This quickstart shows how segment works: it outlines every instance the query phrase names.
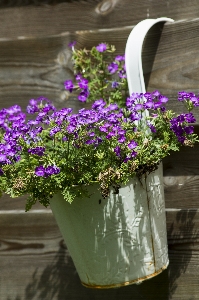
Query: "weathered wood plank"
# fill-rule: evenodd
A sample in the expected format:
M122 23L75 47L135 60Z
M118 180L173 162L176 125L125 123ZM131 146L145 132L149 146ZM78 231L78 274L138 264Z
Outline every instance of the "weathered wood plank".
M43 36L61 33L67 31L86 30L102 28L110 28L135 25L140 21L146 18L155 18L165 16L173 18L177 20L198 18L198 0L189 0L188 6L186 0L162 0L158 1L154 0L141 0L137 1L127 0L111 0L63 1L56 1L18 0L12 1L1 1L0 6L0 22L5 25L0 27L0 37L33 36Z
M58 228L51 213L25 213L1 214L0 221L0 264L1 268L0 279L0 300L29 300L35 299L49 300L62 300L66 299L75 300L79 299L82 300L94 299L99 300L108 300L125 298L127 300L134 299L155 300L159 299L164 300L174 299L178 300L197 299L199 293L198 278L198 270L199 210L169 210L167 213L167 225L170 263L169 268L160 275L138 286L134 285L116 290L97 291L88 289L82 287L67 249L63 241Z
M166 205L167 208L197 208L199 205L199 199L198 195L199 187L199 162L198 158L199 146L198 144L193 148L182 148L180 152L176 152L165 158L163 163L164 169L164 186Z

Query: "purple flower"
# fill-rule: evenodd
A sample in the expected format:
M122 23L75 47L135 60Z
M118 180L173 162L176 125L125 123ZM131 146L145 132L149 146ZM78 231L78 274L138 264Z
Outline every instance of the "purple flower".
M128 145L129 150L130 149L133 149L137 147L138 143L137 145L137 141L136 143L133 139Z
M19 155L15 155L13 158L15 162L19 161L21 158L21 156Z
M26 109L27 113L29 114L33 114L37 112L39 112L39 108L35 105L31 106L32 105L28 105Z
M100 126L99 129L101 132L108 132L108 131L107 127L103 126Z
M21 107L19 105L15 105L11 107L7 109L6 108L6 112L9 114L14 114L20 112L21 112Z
M147 124L150 129L152 133L156 133L157 131L154 125L152 125L149 121Z
M31 106L36 106L37 104L37 100L33 99L31 99L30 98L29 103Z
M75 41L73 41L69 43L68 46L68 47L73 48L76 44L78 42Z
M189 94L188 93L184 91L180 91L179 93L178 91L178 101L183 101L187 99L188 97L189 99Z
M167 109L163 106L159 109L163 112L167 111L165 110Z
M143 108L150 109L154 108L154 103L151 101L146 102L143 106L145 107Z
M113 104L111 104L107 107L109 111L116 110L120 109L119 108L117 104L115 103Z
M72 133L76 130L76 126L72 125L68 125L66 129L68 133Z
M48 103L46 104L45 105L42 109L43 112L49 112L50 110L55 111L56 109L52 104Z
M91 140L88 140L84 143L88 145L90 144L93 144L95 142L92 138Z
M157 101L159 102L155 102L154 105L154 110L155 110L161 107L162 103L163 102Z
M107 103L103 101L103 99L98 99L100 100L97 100L93 103L92 108L92 109L96 109L94 110L104 107L106 104Z
M188 123L195 123L196 121L196 120L193 114L191 113L187 113L186 115L185 113L185 118Z
M135 110L138 111L143 109L143 105L141 104L136 104L134 107Z
M199 106L199 100L196 96L192 96L191 98L190 96L190 101L192 102L195 107Z
M28 149L28 153L35 154L33 155L43 156L45 151L45 147L38 146L38 147Z
M131 108L134 104L136 100L136 98L135 94L132 94L131 96L126 99L126 106L129 108Z
M141 116L140 115L136 113L132 113L130 116L131 121L134 121L142 119L141 118Z
M113 133L115 132L109 132L107 136L105 137L108 139L110 139L117 134Z
M125 60L125 56L123 55L117 55L115 58L116 61L124 61Z
M55 127L51 129L49 135L50 133L50 136L54 135L61 130L60 127Z
M35 128L35 133L41 133L43 130L44 129L40 126Z
M88 135L91 137L95 136L95 132L90 132Z
M168 98L162 95L160 95L159 100L161 103L165 103L168 102Z
M179 142L183 144L186 138L183 136L177 136Z
M75 78L76 78L77 82L78 81L82 79L82 75L81 74L77 74Z
M156 90L151 94L154 95L156 97L160 96L160 92L157 90Z
M125 70L120 70L118 73L119 76L122 80L122 78L126 78L126 74Z
M130 155L127 156L124 160L125 163L132 159L132 158L137 156L137 152L133 151L132 151Z
M107 45L105 43L101 43L97 46L96 47L97 51L99 52L103 52L107 50Z
M144 93L144 98L148 99L146 100L148 101L152 101L153 99L152 94L148 92Z
M42 165L35 168L35 175L37 176L44 177L45 175L45 169Z
M136 151L132 151L131 153L131 157L136 157L137 156L137 152Z
M68 137L64 136L62 139L62 141L68 141Z
M188 134L192 134L194 131L194 127L192 126L188 126L184 128L185 133Z
M83 78L82 78L78 84L81 89L87 89L88 87L88 80Z
M84 91L80 92L79 97L78 95L78 100L82 102L86 102L86 101L88 97L88 93L86 92L82 92Z
M116 156L121 157L121 150L119 146L116 146L114 149L114 151L116 155Z
M12 149L11 149L9 150L8 150L6 154L8 155L6 156L14 157L16 153L16 150Z
M117 88L119 85L119 83L115 81L113 81L111 85L113 89L114 88Z
M36 120L30 120L27 122L27 125L38 125L39 124L39 121L36 121ZM28 129L28 126L27 126L27 129ZM25 126L24 126L25 127ZM24 129L25 129L25 128Z
M114 74L118 69L118 65L115 63L110 63L112 64L108 65L108 71L112 74Z
M54 172L55 175L60 173L61 169L60 171L60 168L55 165L53 166Z
M56 167L58 166L52 165L54 166L49 166L45 168L45 176L48 177L52 175L60 173L60 168Z
M67 91L68 89L70 93L72 93L74 86L72 80L66 80L64 83L65 88Z
M97 137L94 144L95 144L96 148L100 143L104 142L103 141L101 137Z
M126 137L124 135L120 135L118 139L119 144L120 143L124 143L126 141Z
M0 163L5 163L7 159L6 155L4 154L0 154Z

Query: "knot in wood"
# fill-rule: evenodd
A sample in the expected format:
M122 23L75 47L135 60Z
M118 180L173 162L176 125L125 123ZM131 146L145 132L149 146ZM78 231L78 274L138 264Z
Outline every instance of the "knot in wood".
M115 5L117 2L117 0L103 0L102 2L97 5L96 10L97 13L102 15L106 15L110 13L113 9Z

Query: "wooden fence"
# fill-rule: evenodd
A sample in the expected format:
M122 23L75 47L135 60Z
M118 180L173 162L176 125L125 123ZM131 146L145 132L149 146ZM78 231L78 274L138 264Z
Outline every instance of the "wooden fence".
M175 19L175 23L158 24L152 28L146 38L143 50L143 63L145 80L148 92L157 88L171 99L169 107L177 111L183 108L177 100L177 91L183 90L199 92L199 0L109 0L61 1L11 0L9 1L0 1L0 108L8 107L18 102L25 110L28 100L42 95L48 97L59 107L68 106L77 108L80 104L63 89L63 82L72 76L71 54L67 44L75 39L78 47L90 47L101 42L107 42L116 45L117 53L123 54L127 38L132 28L140 21L146 18L155 18L165 16ZM13 199L3 196L0 201L0 300L112 300L129 299L140 300L192 300L199 299L199 209L199 144L192 149L184 148L180 153L174 153L164 160L164 176L168 241L170 265L162 274L141 284L110 290L92 290L82 287L72 261L50 210L37 205L28 213L24 213L24 198ZM199 111L196 110L197 122L196 129L199 133Z

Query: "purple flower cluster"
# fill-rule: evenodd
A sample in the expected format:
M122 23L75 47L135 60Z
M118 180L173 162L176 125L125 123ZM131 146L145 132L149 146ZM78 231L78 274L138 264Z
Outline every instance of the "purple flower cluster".
M89 94L88 80L84 78L83 78L81 74L77 74L79 75L76 75L76 81L77 79L78 86L80 89L81 90L79 95L78 96L78 100L82 102L86 102L87 98L88 98ZM65 89L69 91L71 93L74 89L75 87L72 81L73 80L66 80L64 83Z
M199 106L199 96L197 96L193 93L191 92L189 93L184 91L180 91L179 93L178 91L178 100L181 101L191 101L191 102L195 107Z
M161 110L165 110L164 109L163 105L168 102L168 98L162 95L157 91L156 91L152 93L148 93L142 94L143 93L137 94L139 93L134 93L129 97L127 98L126 103L127 107L133 107L135 111L139 111L147 109L154 110L158 110L156 109L161 108Z
M40 156L43 156L45 151L45 147L37 146L38 147L28 149L28 153Z
M35 168L35 175L39 177L48 177L52 175L55 175L60 173L60 168L54 165L49 166L45 167L42 165Z
M76 77L76 79L78 83L78 85L81 90L81 91L78 97L78 100L82 102L86 102L87 99L89 95L89 93L88 80L84 78L79 74Z
M28 108L31 113L36 113L35 119L26 121L26 116L22 112L20 107L16 105L0 111L0 128L2 132L2 137L0 145L0 176L4 175L2 169L4 164L13 164L20 159L27 156L27 152L31 155L36 155L40 165L35 168L34 173L36 176L46 178L52 175L59 174L61 170L57 165L56 157L63 158L67 149L80 155L82 150L88 152L93 150L96 154L96 149L107 149L115 159L121 163L126 163L130 160L137 158L146 134L155 139L158 134L158 125L156 128L156 122L160 116L165 114L164 104L169 100L165 97L157 91L152 93L138 94L135 93L126 99L126 108L121 108L115 103L107 104L103 99L99 99L94 102L91 109L81 108L77 114L72 114L72 109L66 108L56 111L53 105L46 98L31 99ZM176 135L178 142L183 144L188 135L193 134L194 128L190 124L196 121L192 113L185 113L172 118L168 123L167 128ZM78 74L79 87L85 91L88 87L88 81ZM140 128L136 139L136 133L139 127L138 122L140 121L144 126L143 135ZM143 118L143 114L146 110L150 111L150 120ZM55 161L55 165L49 165L49 161Z
M125 57L121 55L117 55L114 61L107 66L108 70L111 75L117 73L120 79L126 78L126 70L125 63L122 63L125 61ZM113 81L112 83L112 87L115 88L116 88L120 85L119 84L117 81Z
M194 127L191 125L185 125L188 123L195 123L196 121L196 120L192 113L188 113L186 114L181 114L178 116L170 120L171 125L170 128L175 134L176 135L179 142L183 144L186 138L186 134L187 135L193 134L194 130Z
M0 110L0 127L3 134L1 139L0 150L0 165L7 164L12 164L21 159L22 146L20 144L20 139L24 140L27 146L39 141L40 137L39 136L43 129L43 127L39 125L42 123L49 124L49 116L50 112L55 111L55 107L51 104L49 100L43 97L39 97L38 99L31 99L27 108L27 112L31 114L37 113L36 119L32 120L26 121L26 114L23 113L20 106L16 105L9 108ZM32 147L28 148L28 153L33 154L40 156L44 155L45 148L40 146Z
M17 154L21 151L21 146L17 144L19 137L21 137L26 130L26 127L25 122L26 116L21 110L20 106L16 105L14 105L14 106L0 110L0 127L3 133L4 133L0 144L0 163L1 165L6 164L10 164L19 160L21 155Z

